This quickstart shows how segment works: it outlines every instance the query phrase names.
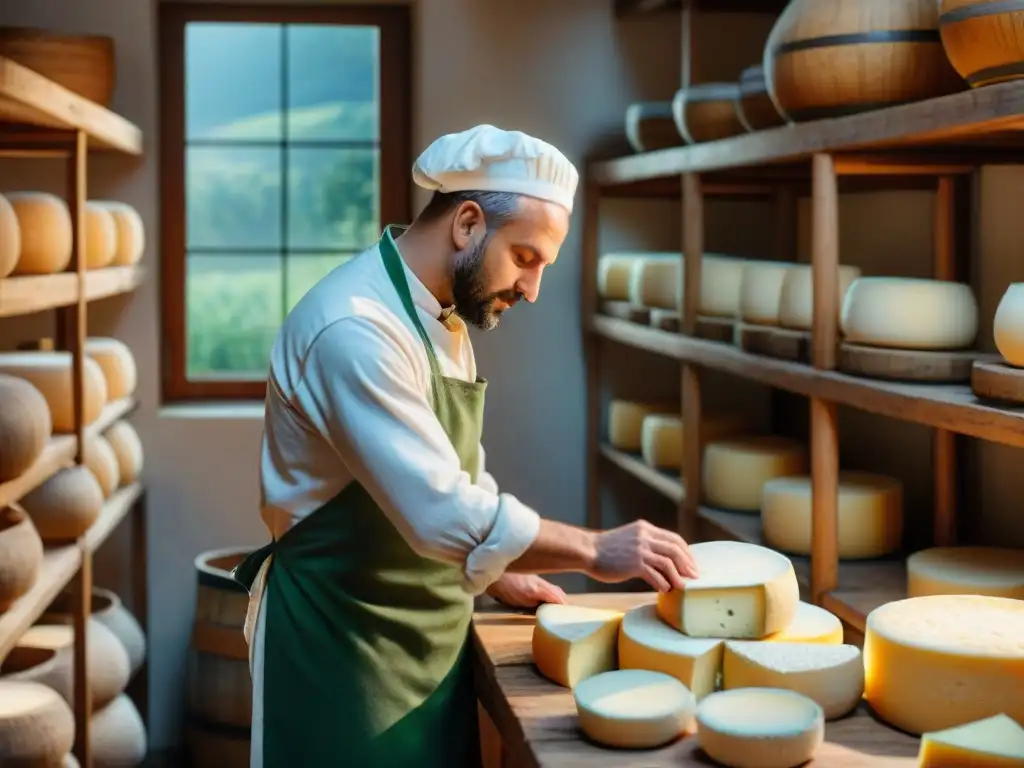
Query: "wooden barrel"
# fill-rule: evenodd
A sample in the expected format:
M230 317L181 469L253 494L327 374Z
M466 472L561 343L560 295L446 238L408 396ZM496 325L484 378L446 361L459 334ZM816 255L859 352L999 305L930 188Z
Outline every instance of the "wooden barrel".
M106 36L72 35L58 34L44 29L0 26L0 54L38 73L73 92L104 107L109 107L115 83L115 47L113 38Z
M939 0L939 26L941 38L948 58L959 74L974 88L1024 77L1024 0Z
M747 68L742 72L739 85L739 94L735 107L738 118L747 130L751 132L784 125L785 121L776 108L769 95L762 65Z
M634 151L639 153L680 146L684 143L674 123L671 102L639 102L628 105L625 115L625 133L630 145Z
M688 144L712 141L738 135L747 132L737 114L735 105L740 93L738 83L705 83L682 88L677 92L673 101L673 114L677 129Z
M787 118L798 122L852 114L937 97L963 89L967 86L948 60L938 32L938 0L792 0L774 26L766 44L763 64L769 92L776 106Z
M231 578L230 572L251 550L242 547L204 552L196 557L197 587L196 606L187 673L187 716L186 742L194 768L248 768L252 697L252 688L248 662L248 649L242 632L249 599L246 590Z

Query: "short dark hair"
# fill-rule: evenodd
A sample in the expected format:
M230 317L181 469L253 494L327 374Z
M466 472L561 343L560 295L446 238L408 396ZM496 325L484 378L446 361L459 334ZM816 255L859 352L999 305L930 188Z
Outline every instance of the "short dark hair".
M436 191L417 219L427 222L436 220L462 203L470 201L475 202L482 210L487 228L492 231L498 229L513 219L519 212L521 195L513 193L488 191L467 190L447 193Z

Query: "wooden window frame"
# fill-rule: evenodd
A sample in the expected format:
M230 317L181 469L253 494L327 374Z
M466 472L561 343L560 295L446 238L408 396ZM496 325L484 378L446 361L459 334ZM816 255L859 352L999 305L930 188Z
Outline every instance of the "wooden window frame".
M406 5L257 6L169 3L160 3L159 52L160 201L161 240L162 398L164 402L196 400L264 400L266 392L266 379L213 379L190 381L187 377L186 285L185 112L185 74L184 45L186 24L193 22L222 22L292 24L338 24L354 26L377 26L380 30L379 110L380 118L378 181L378 200L381 225L409 222L411 215L411 71L410 8Z

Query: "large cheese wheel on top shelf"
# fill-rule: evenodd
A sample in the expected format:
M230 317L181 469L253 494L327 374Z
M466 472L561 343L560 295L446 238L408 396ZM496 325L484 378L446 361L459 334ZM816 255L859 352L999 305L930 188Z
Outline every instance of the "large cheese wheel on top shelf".
M13 207L6 197L0 194L0 278L7 277L14 269L21 253L21 236L19 223Z
M649 466L661 469L680 470L683 462L684 425L681 416L666 414L651 414L643 418L641 440L641 452L643 459ZM700 439L702 445L742 432L748 425L744 418L728 415L719 415L709 414L701 422Z
M108 400L113 401L127 397L134 393L137 385L137 366L131 350L123 341L114 338L90 337L85 341L85 353L99 365L103 372L107 385Z
M92 202L96 205L105 208L113 219L116 232L116 245L115 252L112 262L112 266L129 266L137 264L141 259L144 251L145 243L145 235L144 224L137 210L127 203L115 201L98 200Z
M15 212L20 230L21 247L19 259L12 273L16 275L51 274L64 271L70 263L72 255L72 223L68 206L64 200L50 193L26 191L5 193Z
M74 744L75 725L74 715L68 704L52 689L40 683L13 681L0 681L0 765L21 766L59 766Z
M50 411L45 398L31 383L20 378L0 374L0 454L0 483L8 482L20 476L33 465L45 448L52 432L52 424Z
M918 758L920 768L1019 768L1024 765L1024 728L1003 713L991 717L939 731L923 735Z
M615 668L619 627L623 616L622 612L564 604L542 604L536 611L536 620L532 637L532 655L537 668L545 677L565 687L573 688L584 679Z
M782 283L779 304L779 323L784 327L802 330L811 330L813 322L813 274L811 265L797 265L788 270ZM840 265L838 272L836 315L836 323L840 320L843 301L851 285L861 274L861 270L854 266Z
M39 390L46 400L51 413L53 433L70 433L74 431L74 414L72 356L70 352L56 351L21 351L10 353L0 353L0 373L18 377L28 381ZM89 425L99 417L108 399L107 386L101 367L87 355L83 361L84 376L83 407L84 424Z
M96 477L87 465L77 465L61 469L42 484L22 498L21 502L36 528L43 542L50 544L65 544L74 541L88 530L101 513L104 500L103 490Z
M963 547L940 547L922 550L907 557L907 597L920 597L932 595L972 594L1024 600L1024 550L996 547L967 546Z
M86 269L91 270L107 267L113 262L117 249L117 229L113 218L109 210L88 200L85 206L85 247Z
M863 648L866 678L865 697L875 714L889 725L916 735L943 729L1002 713L1024 723L1024 600L969 595L944 595L910 598L892 602L875 609L867 616Z
M117 457L121 485L128 485L138 481L144 466L144 456L142 443L135 429L129 421L122 419L117 422L107 429L104 435Z
M666 403L640 402L613 398L609 405L608 418L608 442L616 449L633 453L640 452L643 421L649 414L668 414L679 411L680 403Z
M783 436L761 435L726 439L709 443L704 450L702 483L705 500L709 505L732 510L755 512L761 509L763 484L774 478L805 474L808 470L808 459L806 447L798 441Z
M753 324L774 326L779 324L779 317L783 283L790 270L797 266L795 263L783 262L749 260L744 263L740 292L740 317L745 322Z
M635 305L653 308L677 309L681 302L682 270L683 258L681 254L658 254L638 256L629 264L629 281L628 300Z

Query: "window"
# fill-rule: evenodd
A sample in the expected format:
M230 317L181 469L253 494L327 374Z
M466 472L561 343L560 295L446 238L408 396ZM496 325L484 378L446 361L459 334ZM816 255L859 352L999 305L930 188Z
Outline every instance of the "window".
M383 225L410 221L409 11L403 6L276 8L162 3L160 23L161 259L163 374L164 399L263 399L271 345L284 316L316 281L346 259L376 242Z

